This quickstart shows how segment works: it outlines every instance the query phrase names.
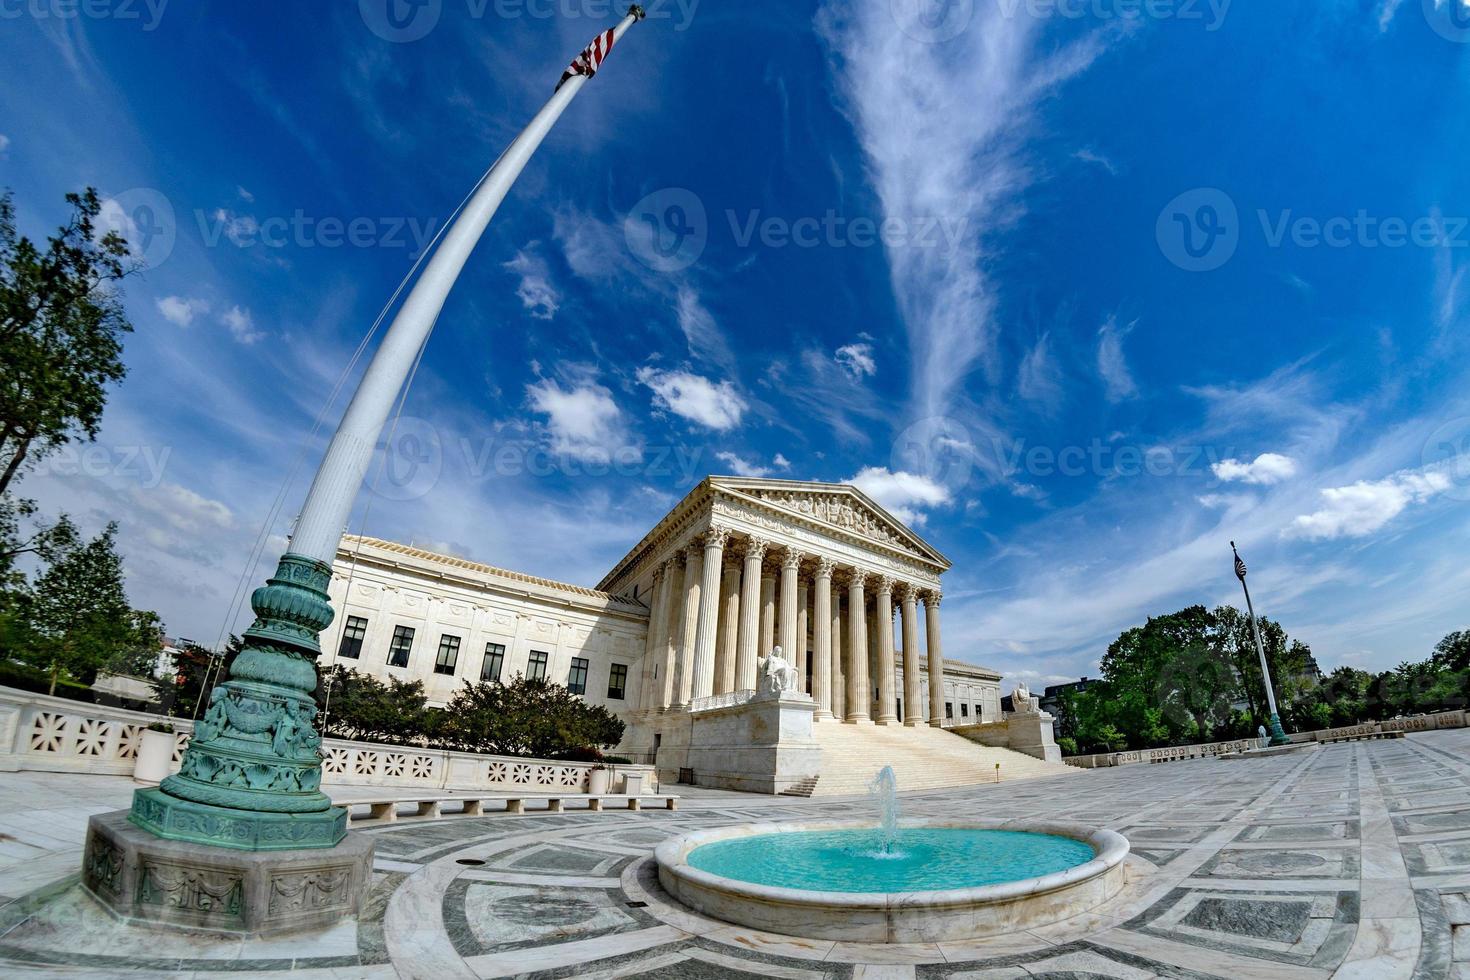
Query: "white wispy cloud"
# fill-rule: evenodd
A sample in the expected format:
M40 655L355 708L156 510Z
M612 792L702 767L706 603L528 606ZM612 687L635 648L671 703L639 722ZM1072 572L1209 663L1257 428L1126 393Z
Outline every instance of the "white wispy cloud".
M719 431L727 431L737 426L748 406L730 381L714 382L705 377L685 371L669 371L648 367L638 369L637 380L654 391L656 405L700 425Z
M1095 165L1105 169L1111 176L1117 176L1120 172L1119 167L1108 157L1089 147L1085 147L1074 152L1073 157L1079 161Z
M1387 31L1402 4L1404 0L1381 0L1378 15L1378 28L1381 34ZM1437 8L1443 0L1436 0Z
M730 451L722 451L715 454L715 458L725 464L733 475L747 477L764 477L771 476L780 471L790 470L790 463L782 454L777 453L769 465L748 459Z
M733 374L736 368L736 361L723 332L714 317L702 303L699 293L689 285L680 285L675 299L678 322L685 337L690 355L722 369L726 374Z
M1275 453L1262 453L1250 462L1231 458L1212 464L1212 473L1223 482L1237 481L1253 485L1272 485L1291 478L1297 471L1297 462L1290 457Z
M1356 482L1350 485L1320 490L1321 506L1314 512L1296 517L1284 532L1285 537L1313 540L1365 537L1381 529L1411 505L1424 503L1451 489L1455 484L1451 475L1444 467L1427 467L1422 469L1401 471L1381 480Z
M536 319L551 320L559 308L562 299L552 282L549 267L546 260L532 251L532 245L519 251L510 261L503 263L503 267L518 275L517 295L526 310Z
M890 278L909 337L913 400L919 417L944 414L977 363L994 381L999 369L996 352L995 289L983 269L988 252L996 246L990 235L1014 221L1022 211L1021 193L1033 180L1022 150L1034 107L1090 65L1102 48L1096 37L1043 50L1039 42L1043 19L1007 16L1000 5L976 5L970 22L958 36L941 44L927 43L896 29L889 3L847 4L830 0L818 11L817 29L828 48L845 109L854 123L884 215L915 227L923 221L943 218L957 233L936 246L909 243L888 247Z
M1044 332L1022 359L1018 369L1017 392L1023 399L1039 405L1049 411L1055 411L1062 401L1061 371L1050 348L1050 335Z
M238 305L234 305L221 316L221 320L237 342L248 345L256 342L264 336L262 332L255 329L251 313Z
M545 426L549 439L549 447L553 453L581 460L606 463L616 454L633 453L642 456L637 444L630 436L627 423L610 390L594 381L583 371L580 375L565 386L553 378L544 378L526 387L531 410L545 416Z
M161 315L170 322L181 327L189 327L198 316L208 313L210 307L208 302L202 299L171 295L156 300L156 307Z
M1109 317L1099 330L1096 359L1098 372L1103 382L1107 399L1114 403L1138 397L1139 390L1130 370L1121 343L1136 323L1120 326L1115 317Z
M926 476L899 471L891 471L887 468L870 466L864 468L845 482L857 487L901 521L912 526L922 525L927 518L925 511L948 504L952 495L948 488Z
M867 343L851 343L838 348L834 356L838 364L856 381L864 377L876 375L877 369L873 346Z

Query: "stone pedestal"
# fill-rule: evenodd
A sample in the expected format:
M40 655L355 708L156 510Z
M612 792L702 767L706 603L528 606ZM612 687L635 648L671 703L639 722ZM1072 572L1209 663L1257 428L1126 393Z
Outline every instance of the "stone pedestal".
M690 724L686 766L694 771L696 785L776 795L820 774L821 750L812 733L817 703L810 696L793 692L689 712Z
M1062 762L1061 749L1056 745L1053 734L1054 718L1049 713L1038 711L1007 712L1003 721L985 724L956 726L950 730L954 733L982 745L1013 750L1049 762Z
M1014 712L1008 716L1009 734L1009 748L1048 762L1060 763L1062 759L1060 749L1054 741L1054 717L1048 713L1037 711L1025 712Z
M83 884L90 893L126 921L231 935L266 936L330 925L342 917L356 914L370 877L375 843L367 835L349 834L334 846L287 850L251 850L205 845L161 838L131 823L126 810L92 816L89 821L83 868Z

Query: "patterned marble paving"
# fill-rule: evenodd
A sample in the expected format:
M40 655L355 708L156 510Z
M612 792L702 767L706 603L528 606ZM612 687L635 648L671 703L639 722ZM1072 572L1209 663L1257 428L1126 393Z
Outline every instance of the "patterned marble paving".
M1201 760L1096 771L1058 781L1046 779L903 797L906 815L1055 816L1117 829L1133 842L1128 886L1102 911L1017 934L963 943L887 946L811 941L749 930L698 916L674 904L658 887L650 851L669 835L736 822L866 813L866 802L721 797L693 798L681 811L495 815L375 828L379 866L361 919L324 931L272 941L241 942L123 928L69 883L33 895L0 923L0 974L65 976L255 976L454 978L464 977L849 978L945 980L1215 978L1234 980L1325 980L1330 977L1470 980L1470 732L1433 732L1402 740L1353 743L1247 763Z

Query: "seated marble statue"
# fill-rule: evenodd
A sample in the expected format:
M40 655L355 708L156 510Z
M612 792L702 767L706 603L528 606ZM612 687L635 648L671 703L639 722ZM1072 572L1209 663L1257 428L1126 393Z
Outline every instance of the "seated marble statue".
M769 657L762 658L759 664L759 678L758 691L759 695L776 696L797 690L797 671L782 655L782 647L776 646Z
M1012 710L1017 713L1036 713L1040 712L1039 700L1031 695L1027 686L1023 683L1017 683L1016 687L1012 694Z

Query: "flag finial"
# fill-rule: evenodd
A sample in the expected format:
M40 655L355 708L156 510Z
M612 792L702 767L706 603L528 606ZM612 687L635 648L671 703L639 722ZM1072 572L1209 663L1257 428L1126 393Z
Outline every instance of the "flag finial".
M644 19L646 15L643 7L639 4L631 4L626 14L634 17L638 20Z

